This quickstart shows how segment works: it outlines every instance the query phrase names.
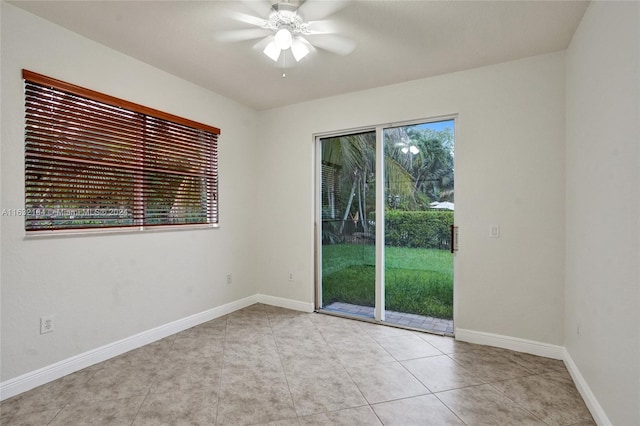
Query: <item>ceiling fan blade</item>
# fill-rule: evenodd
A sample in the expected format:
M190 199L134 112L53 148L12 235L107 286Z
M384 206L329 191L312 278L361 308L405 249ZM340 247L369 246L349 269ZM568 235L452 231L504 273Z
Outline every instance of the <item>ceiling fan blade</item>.
M337 33L338 30L334 22L329 20L321 20L319 21L308 21L308 27L311 34L328 34Z
M266 37L258 42L253 46L254 49L262 51L265 49L268 44L272 42L275 38L273 35Z
M228 17L232 19L252 25L262 27L266 21L264 19L251 15L235 11L227 10L224 14Z
M242 3L245 5L259 16L263 16L268 17L272 9L272 3L268 0L242 0Z
M348 38L332 34L326 34L322 35L308 35L307 37L312 45L318 48L344 56L350 54L355 49L356 43L352 40Z
M332 15L345 7L349 4L348 0L307 0L299 7L298 11L306 20L315 20L322 19L331 15Z
M259 38L268 35L271 31L260 28L256 28L254 29L246 29L223 31L218 32L213 36L216 40L224 42L233 42L249 40Z

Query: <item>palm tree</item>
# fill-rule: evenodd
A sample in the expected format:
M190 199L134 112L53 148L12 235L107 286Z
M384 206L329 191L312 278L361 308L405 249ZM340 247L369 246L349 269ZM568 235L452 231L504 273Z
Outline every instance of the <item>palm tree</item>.
M369 176L374 173L375 143L375 134L367 133L358 134L322 139L323 193L323 206L328 206L323 211L323 218L337 220L336 215L339 209L344 211L340 225L339 233L342 234L346 220L350 218L356 222L361 221L364 232L367 232L367 221L366 196L368 188ZM358 206L356 212L352 212L353 201L357 194ZM344 199L346 195L348 199L346 206L339 202ZM349 193L344 195L345 188L350 188ZM329 218L324 214L328 212Z
M430 201L453 201L453 154L452 150L453 136L450 130L436 131L414 127L398 127L385 130L385 153L388 159L393 159L410 174L413 184L411 192L402 196L403 201L399 207L408 210L420 210L427 209ZM398 189L391 179L387 185L389 193L398 193Z
M338 233L343 234L345 224L349 219L353 220L355 225L359 223L364 233L369 234L369 223L368 219L371 212L375 210L375 131L356 134L322 139L323 193L323 219L339 220L336 216L339 206L342 213ZM397 182L403 193L411 193L413 185L410 175L405 168L392 158L387 157L385 163L385 175L387 179ZM355 200L358 206L353 206Z
M391 208L406 210L427 210L431 201L453 201L453 133L449 130L437 131L413 126L384 129L385 181L386 195ZM332 234L343 235L348 221L353 221L355 229L360 228L365 235L370 233L369 217L375 210L375 131L321 139L322 167L322 218L327 228L333 228Z

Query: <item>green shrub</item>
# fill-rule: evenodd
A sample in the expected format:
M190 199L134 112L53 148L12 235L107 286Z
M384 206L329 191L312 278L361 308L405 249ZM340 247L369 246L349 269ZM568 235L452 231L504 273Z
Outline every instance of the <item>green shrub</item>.
M453 222L453 211L432 210L422 211L410 211L390 210L385 212L386 232L385 239L386 245L390 246L420 248L430 248L445 249L449 247L450 226Z

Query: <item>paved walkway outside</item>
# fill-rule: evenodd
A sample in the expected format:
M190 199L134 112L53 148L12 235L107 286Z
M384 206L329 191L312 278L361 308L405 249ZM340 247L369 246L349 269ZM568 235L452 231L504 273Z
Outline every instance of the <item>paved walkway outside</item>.
M423 316L414 314L397 312L386 310L385 315L385 321L391 324L400 325L444 334L453 335L453 321L445 319ZM335 302L323 308L324 309L347 314L362 316L370 318L374 317L374 307L361 306L339 302Z

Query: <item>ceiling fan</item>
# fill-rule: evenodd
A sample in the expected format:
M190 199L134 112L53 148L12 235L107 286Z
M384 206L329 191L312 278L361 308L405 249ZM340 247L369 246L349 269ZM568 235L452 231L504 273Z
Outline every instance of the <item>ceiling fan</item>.
M267 18L263 18L235 11L227 13L234 19L252 25L258 28L223 31L217 33L215 37L220 41L234 42L262 38L254 47L263 51L266 56L276 62L282 57L284 62L289 51L297 63L299 61L316 48L341 55L347 55L355 49L355 43L351 39L335 34L337 30L334 22L327 20L319 20L331 15L346 6L347 1L307 0L263 1L246 1L242 2L255 12ZM318 20L306 20L305 17L312 17Z

